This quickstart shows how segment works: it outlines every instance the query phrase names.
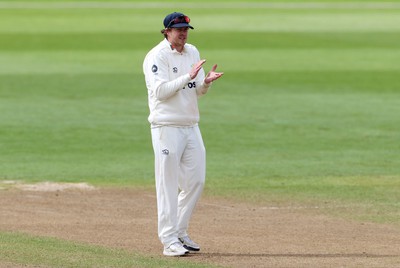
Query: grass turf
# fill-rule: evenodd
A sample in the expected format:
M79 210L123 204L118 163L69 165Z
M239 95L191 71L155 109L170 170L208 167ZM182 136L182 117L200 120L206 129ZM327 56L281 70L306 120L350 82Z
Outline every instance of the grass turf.
M76 268L81 267L140 267L144 268L159 267L190 267L194 268L217 267L217 266L204 265L187 261L181 258L164 258L154 257L150 258L125 250L105 248L98 246L71 242L58 239L43 237L37 237L16 233L10 233L0 232L0 238L2 242L0 245L0 265L7 267L14 267L19 264L23 266L28 263L33 267L72 267Z
M225 75L200 102L202 116L201 127L208 152L208 179L206 192L219 195L237 195L245 199L260 198L268 200L279 194L279 199L294 199L306 196L370 203L377 190L383 196L395 186L399 186L399 129L399 73L400 47L398 31L399 9L385 8L294 8L290 6L278 8L257 8L250 6L239 8L183 8L192 18L196 30L190 33L189 41L198 46L204 58L208 58L207 69L216 61ZM145 53L160 40L160 17L169 12L168 8L31 8L9 8L0 9L0 52L2 64L0 68L1 164L1 178L31 181L86 181L97 184L153 186L153 160L147 116L147 99L141 67ZM362 177L371 182L372 193L361 196L354 194L354 188L342 183L339 191L332 191L331 185L337 180L350 180ZM398 198L390 198L386 203L397 208ZM381 177L390 178L390 186L383 183ZM282 182L279 191L272 185Z

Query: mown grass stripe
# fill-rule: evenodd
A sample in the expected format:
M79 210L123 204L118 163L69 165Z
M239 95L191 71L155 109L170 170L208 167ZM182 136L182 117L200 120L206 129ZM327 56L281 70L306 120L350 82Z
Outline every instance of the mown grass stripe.
M400 32L400 21L399 10L357 10L353 12L343 11L288 11L250 10L233 9L230 13L222 13L217 9L206 11L202 9L187 10L193 21L194 33L201 32L205 33L226 32L232 35L251 32L260 34L269 32L282 33L286 32L331 33L351 33L358 32L365 33L372 32L395 33ZM162 9L150 10L137 9L119 10L97 10L93 9L83 10L0 10L0 33L96 33L107 32L136 34L141 33L159 33L163 26L162 19L167 11L162 12Z
M208 50L212 49L217 50L221 50L221 44L218 40L224 39L223 49L315 49L320 48L337 50L342 49L354 48L361 49L367 48L372 49L400 49L400 35L396 32L371 32L325 33L295 32L266 32L262 33L256 32L245 32L238 34L222 32L192 32L189 37L189 42L194 44L198 47L207 47ZM0 51L51 51L64 50L74 51L85 50L92 51L94 48L99 51L110 50L143 50L158 43L163 36L152 33L127 33L101 32L99 33L5 33L0 34ZM257 43L252 41L257 39Z
M355 70L396 71L400 70L400 49L251 49L241 49L207 50L203 49L202 58L213 60L205 66L216 62L227 72L235 71L243 70L243 72L278 71L318 71L322 70L326 71ZM127 50L115 51L108 51L94 50L92 51L56 51L48 52L44 51L26 52L0 52L0 61L7 64L0 64L0 74L51 74L64 73L69 74L92 73L123 73L142 74L142 63L146 50L131 51ZM231 55L241 55L235 58Z
M400 9L400 4L393 2L351 2L347 3L327 2L307 2L303 3L295 2L287 2L283 3L275 2L236 2L232 3L228 2L213 2L211 6L209 2L201 3L178 3L174 4L162 2L96 2L92 1L74 2L13 2L8 1L4 2L0 2L0 8L3 9L135 9L139 8L144 9L153 9L177 7L183 8L222 9L235 9L239 8L256 9L292 9L296 10L301 9L339 9L343 10L364 9Z

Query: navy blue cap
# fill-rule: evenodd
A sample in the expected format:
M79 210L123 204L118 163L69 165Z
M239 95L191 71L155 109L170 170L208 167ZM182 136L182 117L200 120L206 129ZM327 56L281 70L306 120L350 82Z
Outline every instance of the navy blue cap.
M190 22L190 18L182 13L176 12L175 12L166 16L163 22L165 28L179 28L188 27L192 29L195 29L188 23Z

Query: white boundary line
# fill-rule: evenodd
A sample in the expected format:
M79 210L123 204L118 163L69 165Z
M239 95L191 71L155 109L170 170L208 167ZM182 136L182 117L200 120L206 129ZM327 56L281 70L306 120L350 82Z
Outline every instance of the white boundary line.
M177 7L184 8L223 9L233 8L268 9L349 9L400 9L400 3L396 2L354 2L340 3L330 2L320 3L316 2L302 3L291 2L281 3L277 2L263 3L254 2L230 3L181 3L173 5L173 4L162 2L151 2L153 3L144 2L136 3L120 1L122 2L91 2L87 1L77 2L36 2L34 3L25 1L21 2L3 1L0 4L0 9L136 9L141 8L152 9Z

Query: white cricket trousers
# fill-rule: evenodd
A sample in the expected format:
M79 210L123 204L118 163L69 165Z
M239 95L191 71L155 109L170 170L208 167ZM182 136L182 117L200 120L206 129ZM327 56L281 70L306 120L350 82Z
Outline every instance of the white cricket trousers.
M167 247L173 243L178 242L178 237L186 236L190 218L204 188L206 163L205 148L198 125L190 127L178 127L162 126L151 129L153 147L155 158L155 174L157 198L158 222L158 236L163 245Z

